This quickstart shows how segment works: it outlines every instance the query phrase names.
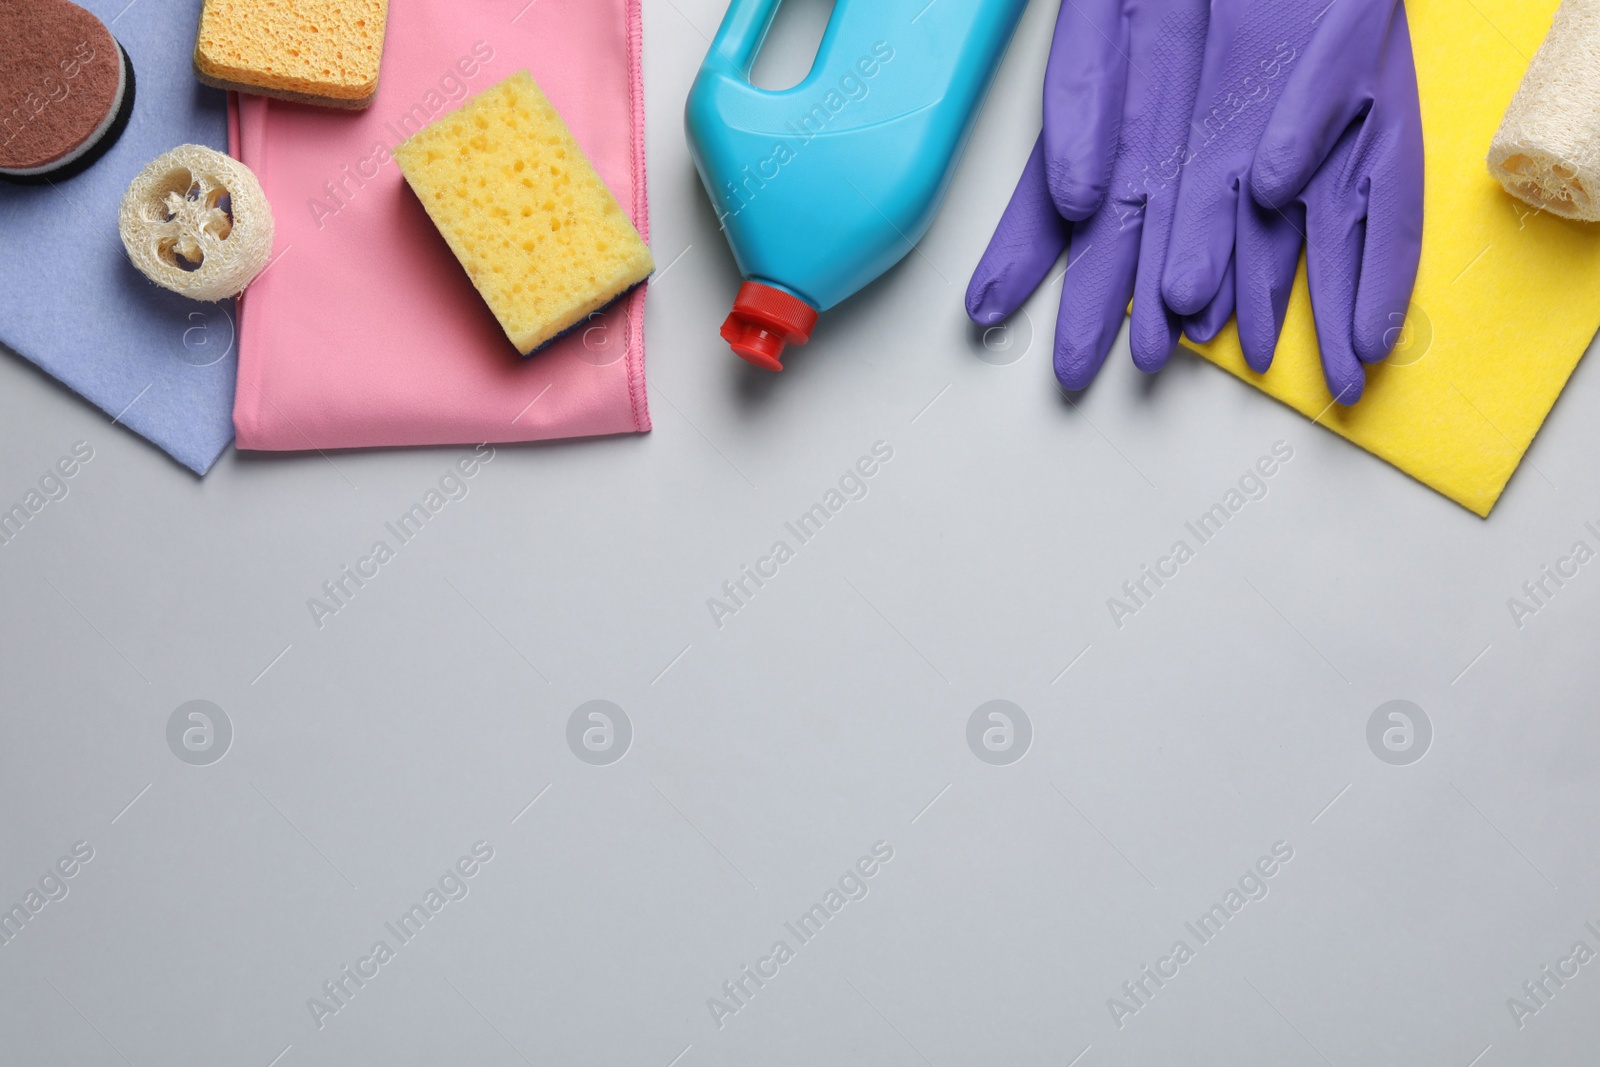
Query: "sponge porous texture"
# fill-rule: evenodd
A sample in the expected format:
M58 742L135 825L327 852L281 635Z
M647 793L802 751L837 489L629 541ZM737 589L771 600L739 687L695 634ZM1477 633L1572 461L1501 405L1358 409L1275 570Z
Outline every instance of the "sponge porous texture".
M387 0L204 0L194 52L195 71L200 80L215 87L318 104L349 108L366 108L376 91L387 19Z
M442 117L393 149L402 173L518 351L527 356L650 276L655 266L649 249L543 92L525 69L474 97L460 110Z

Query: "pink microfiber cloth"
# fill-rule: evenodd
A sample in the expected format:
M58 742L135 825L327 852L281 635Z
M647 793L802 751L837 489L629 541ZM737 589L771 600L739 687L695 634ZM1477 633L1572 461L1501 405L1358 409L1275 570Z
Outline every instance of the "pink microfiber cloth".
M639 231L648 239L643 127L639 0L407 0L390 8L380 87L369 110L354 114L253 96L238 96L230 134L237 155L256 172L276 217L275 258L242 299L235 420L239 448L266 450L507 442L646 431L650 428L643 369L643 286L529 359L519 356L390 158L393 147L431 121L520 69L528 67Z

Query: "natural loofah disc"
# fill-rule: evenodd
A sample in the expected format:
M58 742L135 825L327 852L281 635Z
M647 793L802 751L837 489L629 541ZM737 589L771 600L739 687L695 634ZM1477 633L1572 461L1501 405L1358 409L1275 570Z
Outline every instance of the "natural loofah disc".
M157 285L197 300L214 301L239 294L266 266L271 254L274 228L270 206L255 175L243 164L209 147L189 144L178 147L154 159L131 183L120 206L119 227L123 243L135 266Z
M1534 57L1492 143L1488 158L1489 170L1512 195L1561 217L1592 221L1600 220L1600 0L1564 0L1557 12L1550 33Z

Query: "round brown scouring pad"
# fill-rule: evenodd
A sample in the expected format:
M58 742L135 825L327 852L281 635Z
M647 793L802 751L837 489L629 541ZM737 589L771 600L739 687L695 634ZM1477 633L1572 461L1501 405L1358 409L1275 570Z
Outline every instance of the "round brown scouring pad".
M28 183L67 178L89 166L114 144L125 128L134 103L134 72L129 58L98 17L68 0L0 0L0 178Z

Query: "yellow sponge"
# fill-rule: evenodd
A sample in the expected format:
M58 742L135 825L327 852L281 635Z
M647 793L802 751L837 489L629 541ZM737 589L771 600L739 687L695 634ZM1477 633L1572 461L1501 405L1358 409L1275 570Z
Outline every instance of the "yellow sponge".
M526 356L646 279L654 268L652 254L559 115L525 69L472 98L461 110L445 115L396 147L393 154L404 176L516 348Z
M349 109L367 108L376 92L386 24L388 0L204 0L193 58L197 77L209 86Z

